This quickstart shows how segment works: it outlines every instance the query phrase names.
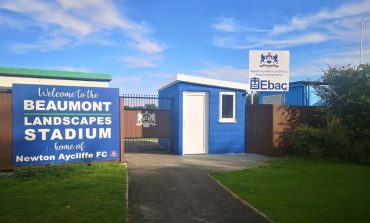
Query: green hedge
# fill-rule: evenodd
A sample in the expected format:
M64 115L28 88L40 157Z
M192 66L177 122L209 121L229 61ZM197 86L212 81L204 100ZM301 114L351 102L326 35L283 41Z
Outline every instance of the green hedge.
M363 164L370 164L370 146L369 139L358 139L353 131L343 125L338 118L332 117L326 121L324 126L317 128L311 127L307 125L301 125L297 127L288 134L288 146L285 151L289 155L303 157L307 159L332 158Z

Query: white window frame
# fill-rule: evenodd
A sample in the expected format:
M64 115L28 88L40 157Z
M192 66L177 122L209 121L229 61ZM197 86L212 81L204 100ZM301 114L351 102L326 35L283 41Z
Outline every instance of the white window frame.
M236 123L236 97L235 92L220 92L219 95L219 122L222 123ZM224 95L232 95L233 97L233 118L222 118L222 96Z

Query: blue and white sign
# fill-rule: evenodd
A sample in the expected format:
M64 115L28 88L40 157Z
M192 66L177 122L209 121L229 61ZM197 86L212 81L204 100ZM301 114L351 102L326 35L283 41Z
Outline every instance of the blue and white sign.
M289 60L290 56L289 51L253 50L249 50L249 75L250 91L289 91Z
M13 84L13 92L12 96L13 110L13 166L38 165L56 163L85 162L115 160L119 160L120 156L119 121L119 89L104 88L58 86Z

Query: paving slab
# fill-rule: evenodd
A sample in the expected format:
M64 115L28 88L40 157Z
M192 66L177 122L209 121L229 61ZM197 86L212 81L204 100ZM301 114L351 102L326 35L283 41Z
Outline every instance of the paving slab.
M262 165L270 158L254 154L201 155L179 156L163 153L150 154L138 153L129 153L125 155L128 167L128 174L129 186L128 190L129 212L129 222L174 222L178 223L187 222L269 222L268 220L251 209L242 204L234 198L211 178L208 173L239 170L258 165Z

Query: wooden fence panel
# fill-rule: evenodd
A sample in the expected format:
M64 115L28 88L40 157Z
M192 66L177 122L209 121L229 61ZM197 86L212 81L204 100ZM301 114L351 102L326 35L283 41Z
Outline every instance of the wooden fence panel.
M307 124L314 126L318 124L318 120L316 117L316 107L298 106L265 105L247 105L247 121L246 126L247 132L246 136L247 146L247 152L271 156L277 156L284 155L284 147L288 146L287 136L292 129L301 124Z
M276 155L283 155L283 148L288 146L287 136L293 129L301 124L307 124L311 126L315 126L318 124L318 120L316 116L317 114L317 108L312 106L284 106L274 105L273 110L273 145L276 149Z
M273 155L272 144L272 136L273 128L272 124L273 118L273 105L247 105L247 117L246 121L247 137L246 141L247 141L247 152L252 153L256 153L270 156Z
M137 126L137 119L139 113L144 114L145 110L124 110L123 126L122 130L123 128L125 138L162 138L171 137L171 111L165 110L156 110L150 111L150 114L155 114L156 125L150 125L150 127Z
M11 169L13 168L12 163L12 95L9 93L0 93L0 170L4 170Z

